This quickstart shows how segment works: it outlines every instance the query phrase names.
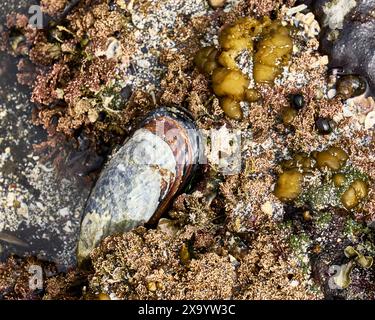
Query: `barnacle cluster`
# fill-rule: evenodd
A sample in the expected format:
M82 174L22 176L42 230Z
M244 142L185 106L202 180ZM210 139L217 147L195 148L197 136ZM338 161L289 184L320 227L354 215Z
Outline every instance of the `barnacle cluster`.
M280 21L273 21L267 16L261 19L249 18L244 18L240 19L235 23L224 28L220 34L219 38L220 50L212 46L203 48L198 52L195 58L195 63L199 70L212 76L212 85L214 93L221 98L221 105L226 115L230 118L237 120L241 120L243 116L240 101L254 102L258 100L260 96L256 89L250 87L250 80L240 69L236 60L242 52L247 51L253 54L253 76L255 83L271 83L281 74L283 66L287 64L291 56L293 44L289 29L281 24Z
M347 164L348 159L348 155L342 148L331 146L325 150L318 152L313 152L309 155L301 153L298 153L291 159L283 161L281 165L283 171L278 177L274 191L274 193L281 201L286 202L294 201L298 204L302 205L307 203L314 209L319 210L329 206L342 207L348 210L359 209L368 196L368 180L367 176ZM309 182L314 181L313 177L318 175L322 176L319 182Z

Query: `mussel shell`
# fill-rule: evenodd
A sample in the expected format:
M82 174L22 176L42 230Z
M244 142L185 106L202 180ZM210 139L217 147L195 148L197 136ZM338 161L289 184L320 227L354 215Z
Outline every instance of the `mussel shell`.
M152 224L156 223L173 199L182 189L191 178L198 165L203 153L202 138L191 119L186 112L175 108L161 108L151 113L141 125L110 160L101 174L87 202L82 221L77 255L79 263L87 259L92 249L96 247L103 238L113 234L125 232L145 223Z

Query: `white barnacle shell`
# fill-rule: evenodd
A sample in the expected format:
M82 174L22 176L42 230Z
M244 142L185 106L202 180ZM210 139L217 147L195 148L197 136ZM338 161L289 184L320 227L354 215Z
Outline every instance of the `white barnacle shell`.
M78 261L81 262L87 259L90 253L105 236L128 231L135 227L151 221L156 222L171 200L190 177L194 166L199 162L201 139L199 134L195 128L193 122L180 111L163 108L153 113L112 158L106 166L92 191L87 203L81 226L81 231L78 246ZM178 135L179 144L172 147L165 128L174 130L174 135ZM154 130L161 122L164 126L161 133Z

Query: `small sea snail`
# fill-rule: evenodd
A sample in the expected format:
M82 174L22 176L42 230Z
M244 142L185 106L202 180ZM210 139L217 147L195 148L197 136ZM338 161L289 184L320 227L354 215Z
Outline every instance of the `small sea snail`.
M367 84L365 80L361 77L356 75L345 75L341 77L340 77L336 85L337 92L342 98L346 100L354 97L359 96L365 93L367 88Z
M296 110L300 110L304 108L305 104L305 100L303 95L301 94L294 94L290 96L290 103L291 107L295 109Z
M81 224L80 236L78 241L77 258L80 265L87 260L91 252L99 243L102 239L112 234L125 232L145 223L150 224L155 224L169 205L171 201L183 188L192 176L201 159L203 151L202 138L189 116L180 109L172 108L160 108L150 114L142 124L109 161L100 176L88 199Z
M333 129L335 126L335 124L333 120L328 118L318 117L315 122L315 126L317 130L320 134L325 135L332 133Z

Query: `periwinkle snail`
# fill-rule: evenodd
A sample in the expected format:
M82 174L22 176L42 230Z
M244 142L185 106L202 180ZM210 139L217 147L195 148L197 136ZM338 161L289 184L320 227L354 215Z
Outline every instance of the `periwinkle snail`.
M87 202L82 222L77 255L79 264L87 260L91 252L103 238L112 234L125 232L143 224L155 224L174 198L190 180L200 160L203 148L202 139L192 120L184 111L174 108L160 108L150 114L141 125L110 160L101 174Z

